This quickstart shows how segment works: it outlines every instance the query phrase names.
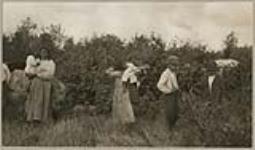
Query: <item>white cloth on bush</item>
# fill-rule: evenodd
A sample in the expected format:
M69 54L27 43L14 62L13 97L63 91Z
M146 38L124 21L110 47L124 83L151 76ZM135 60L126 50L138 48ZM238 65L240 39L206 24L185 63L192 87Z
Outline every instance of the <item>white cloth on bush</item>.
M168 68L161 74L161 76L157 85L158 89L162 92L168 94L173 92L179 89L178 83L177 81L176 74L173 72Z
M231 59L217 59L219 60L215 60L216 65L219 67L234 67L238 66L239 62L237 60Z
M26 62L25 73L34 74L36 74L37 70L38 62L39 64L40 60L35 58L33 55L29 55L26 60Z
M40 64L37 69L37 76L43 78L50 79L48 78L53 78L55 73L56 67L56 65L53 60L42 60L41 59Z

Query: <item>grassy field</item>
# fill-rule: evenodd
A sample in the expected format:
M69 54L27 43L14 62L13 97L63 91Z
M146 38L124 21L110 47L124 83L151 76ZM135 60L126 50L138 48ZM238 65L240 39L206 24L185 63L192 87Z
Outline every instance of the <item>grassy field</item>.
M111 115L110 113L98 115L84 111L70 111L69 113L60 115L56 122L38 126L33 126L26 123L21 115L22 109L18 109L22 105L22 101L16 101L10 104L10 108L5 107L8 110L7 115L2 122L2 144L5 146L152 146L156 147L175 146L225 146L250 147L251 143L251 118L250 114L251 110L250 98L249 94L242 95L239 93L235 93L240 96L231 95L231 100L223 99L224 103L219 104L217 101L202 100L205 102L197 103L193 103L199 99L194 99L188 95L180 101L180 110L179 119L174 127L170 131L166 126L164 109L164 103L160 101L147 105L151 110L144 114L137 115L136 123L125 131L121 128L117 127L112 124ZM188 98L196 112L192 113L187 106ZM133 111L138 112L137 108ZM140 106L141 109L146 106Z
M142 118L137 118L137 123L127 130L122 130L124 129L114 127L112 123L110 114L106 115L91 116L84 113L77 113L62 118L56 122L47 125L37 126L32 126L27 124L23 121L3 121L2 131L3 135L2 141L4 146L171 146L200 145L202 144L192 131L196 133L196 129L190 130L189 124L183 119L179 119L175 127L170 131L166 126L163 112L159 112L155 118L146 117ZM188 136L193 134L193 137Z

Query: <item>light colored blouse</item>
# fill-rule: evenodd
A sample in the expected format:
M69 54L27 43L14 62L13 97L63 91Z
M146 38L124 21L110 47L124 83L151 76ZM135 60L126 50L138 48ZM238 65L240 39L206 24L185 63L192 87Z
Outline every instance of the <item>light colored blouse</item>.
M129 80L130 83L137 83L135 84L139 85L139 83L138 79L136 75L136 73L140 72L140 69L137 67L133 65L130 65L123 73L121 80L123 82L127 82Z
M56 65L53 60L42 60L41 59L40 64L37 69L37 76L43 78L50 79L48 78L53 78L54 74L55 74L56 66Z
M26 60L26 62L25 73L34 74L36 74L37 70L38 62L39 64L40 60L35 58L33 55L29 55Z
M158 89L162 92L168 94L173 92L178 89L179 89L178 83L177 81L176 74L173 72L168 68L161 74L161 75L160 79L157 85Z

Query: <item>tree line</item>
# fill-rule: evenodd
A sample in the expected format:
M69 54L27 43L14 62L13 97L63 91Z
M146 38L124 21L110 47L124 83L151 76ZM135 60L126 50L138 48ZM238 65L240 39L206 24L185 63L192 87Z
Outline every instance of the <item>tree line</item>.
M113 87L113 80L108 77L104 72L110 66L116 66L123 69L123 65L126 61L130 61L136 64L148 64L151 68L140 77L141 84L139 91L140 100L137 102L133 102L136 115L152 116L158 108L159 98L160 93L157 88L156 85L161 73L165 68L165 61L169 55L175 55L179 57L181 62L178 80L179 80L181 89L189 95L186 101L181 101L181 107L187 110L182 112L185 117L198 126L201 130L202 137L206 136L217 135L221 138L208 138L206 143L224 143L224 141L231 141L246 145L250 140L250 136L251 98L251 94L252 88L251 83L252 75L251 71L252 53L252 46L238 46L238 39L233 31L227 35L224 42L225 48L216 52L207 50L207 46L205 45L188 42L178 46L174 41L170 45L154 34L147 36L141 34L135 35L130 41L123 41L117 35L110 34L94 35L91 39L86 38L75 43L72 37L65 36L61 25L50 25L40 29L37 24L27 17L19 24L14 32L8 35L3 34L3 62L8 64L11 69L16 68L24 68L27 54L36 53L40 48L45 48L49 49L57 65L57 70L56 77L62 81L67 87L67 92L65 100L57 103L59 111L64 111L73 107L78 104L90 107L91 106L96 107L92 114L108 114L111 110L111 99ZM224 92L230 97L230 101L222 101L208 98L207 77L210 73L213 60L220 58L232 58L237 60L241 63L237 68L228 73L225 79L226 87ZM231 115L231 110L243 110L234 117L245 120L240 124L234 122L231 129L231 132L223 131L222 124L223 118ZM245 132L244 138L233 136L242 131ZM192 94L188 91L193 88ZM191 67L186 68L188 63ZM223 117L220 121L218 116ZM217 110L218 106L221 111ZM212 118L208 121L211 116Z

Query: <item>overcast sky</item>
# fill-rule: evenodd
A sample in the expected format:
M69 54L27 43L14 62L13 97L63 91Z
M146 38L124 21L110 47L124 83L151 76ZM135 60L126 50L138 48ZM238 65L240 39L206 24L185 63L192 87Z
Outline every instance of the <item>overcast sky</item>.
M73 36L76 42L83 37L90 37L95 33L112 33L122 38L128 40L137 33L146 34L153 32L161 36L164 40L168 42L178 37L179 39L197 41L208 45L212 49L218 50L223 46L222 42L226 35L231 31L235 31L239 39L240 45L247 44L252 44L253 40L253 15L252 2L197 2L157 2L109 2L105 3L101 2L83 2L85 3L77 2L70 3L58 2L5 2L4 6L3 25L4 33L14 32L21 20L29 16L33 20L38 23L39 26L53 24L62 24L67 35Z

